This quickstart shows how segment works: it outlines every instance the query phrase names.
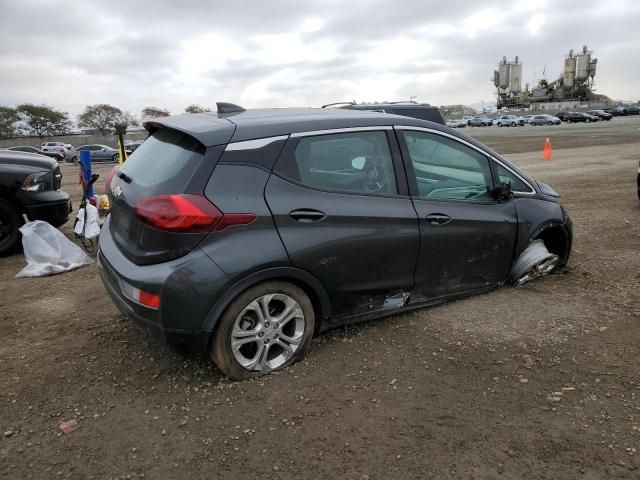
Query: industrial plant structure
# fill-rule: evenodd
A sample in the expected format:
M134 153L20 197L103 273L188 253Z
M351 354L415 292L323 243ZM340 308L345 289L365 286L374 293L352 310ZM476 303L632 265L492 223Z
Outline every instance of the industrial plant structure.
M522 90L522 64L516 56L514 61L508 61L505 56L498 64L498 69L494 71L493 82L497 90L497 108L523 109L521 108L545 109L545 104L557 104L559 109L563 103L572 103L586 102L593 99L593 79L596 73L597 59L593 58L593 53L585 46L577 56L571 49L565 59L563 72L556 80L548 82L546 78L539 79L538 84L530 90L528 83Z

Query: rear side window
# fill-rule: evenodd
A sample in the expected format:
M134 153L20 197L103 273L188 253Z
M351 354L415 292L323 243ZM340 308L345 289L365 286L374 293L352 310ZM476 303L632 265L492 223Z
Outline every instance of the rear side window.
M314 188L364 193L397 194L397 189L392 160L385 131L371 131L304 137L299 141L294 154L298 170L300 182Z
M121 171L127 175L135 185L150 190L154 193L180 193L184 190L203 157L205 149L195 138L171 129L162 129L155 132L142 144L135 151L121 167Z

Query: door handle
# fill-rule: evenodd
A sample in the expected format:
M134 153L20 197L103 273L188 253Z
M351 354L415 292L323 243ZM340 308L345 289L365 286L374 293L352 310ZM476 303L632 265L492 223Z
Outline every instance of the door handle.
M292 219L303 223L307 223L316 222L322 220L326 217L325 213L317 210L307 209L302 209L298 210L290 211L289 215Z
M442 225L447 223L451 221L451 217L450 216L444 214L435 213L427 215L426 219L429 223L437 225Z

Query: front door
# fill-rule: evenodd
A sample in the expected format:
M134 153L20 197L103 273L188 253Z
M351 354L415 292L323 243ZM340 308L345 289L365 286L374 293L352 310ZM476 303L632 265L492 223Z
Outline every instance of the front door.
M414 271L419 249L419 230L417 216L403 178L398 183L396 172L402 169L397 143L391 128L367 129L295 137L289 140L266 186L265 195L292 265L313 274L324 286L331 299L333 319L337 319L372 313L387 309L398 309L404 305L414 283Z
M517 216L514 200L498 201L493 196L493 178L490 159L479 150L451 136L437 132L399 129L398 134L406 165L415 208L419 217L421 242L420 255L416 269L414 293L411 300L415 302L427 301L489 289L505 281L512 265L517 231Z

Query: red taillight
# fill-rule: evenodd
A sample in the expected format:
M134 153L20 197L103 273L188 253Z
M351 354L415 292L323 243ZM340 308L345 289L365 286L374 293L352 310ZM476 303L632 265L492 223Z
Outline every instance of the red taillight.
M213 230L220 231L233 225L249 224L255 220L255 214L224 214L219 210L203 196L184 194L178 195L164 195L143 200L134 210L134 214L153 226L160 229L179 232L198 232L205 233Z
M223 217L219 223L215 226L214 231L222 231L228 227L236 225L246 225L252 223L256 218L256 214L223 214Z

